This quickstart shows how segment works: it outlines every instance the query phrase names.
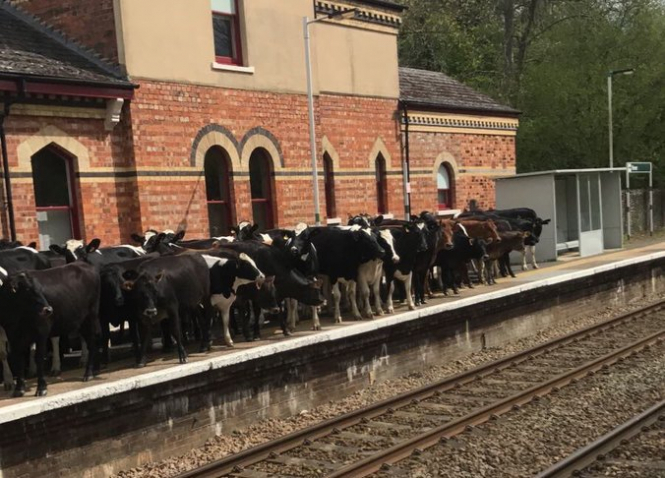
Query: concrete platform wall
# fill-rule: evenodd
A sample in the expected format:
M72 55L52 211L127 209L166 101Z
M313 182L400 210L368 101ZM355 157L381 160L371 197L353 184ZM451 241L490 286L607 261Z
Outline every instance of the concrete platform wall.
M574 280L552 279L540 285L509 289L473 298L466 305L412 320L389 319L335 330L338 339L322 340L301 347L276 345L274 350L249 349L243 359L219 368L212 366L183 377L134 389L117 389L118 393L69 404L57 396L39 413L29 414L30 402L22 409L0 411L0 477L5 478L28 476L52 477L61 476L97 477L185 452L217 434L241 428L260 418L287 416L363 389L375 382L397 377L430 365L454 359L485 346L494 346L519 337L532 335L542 328L573 317L595 312L601 307L628 303L665 290L665 255L659 254L646 261L603 268L595 275L579 274Z

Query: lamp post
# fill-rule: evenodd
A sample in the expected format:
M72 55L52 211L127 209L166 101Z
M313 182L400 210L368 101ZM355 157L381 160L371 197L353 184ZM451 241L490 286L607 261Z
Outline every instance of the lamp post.
M342 10L334 12L322 17L316 18L311 20L307 17L303 17L303 26L305 46L307 81L308 110L309 124L310 146L312 169L313 192L314 198L315 226L321 225L320 214L317 161L314 110L311 61L310 56L310 40L309 25L328 19L337 19L350 18L355 16L357 9Z
M611 70L609 71L607 76L608 92L608 117L609 139L609 167L613 169L613 137L612 114L612 79L614 75L631 75L634 73L634 69L630 68L631 69Z

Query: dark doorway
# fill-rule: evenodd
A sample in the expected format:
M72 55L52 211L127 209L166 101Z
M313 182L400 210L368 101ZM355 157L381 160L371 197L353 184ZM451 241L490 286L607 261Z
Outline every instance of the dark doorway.
M254 223L259 225L260 230L265 230L274 228L273 212L273 186L271 162L269 155L264 149L258 148L251 155L249 164L252 210Z
M375 161L376 179L377 205L377 212L380 214L384 214L388 213L387 186L387 180L386 163L384 158L380 153Z
M230 234L230 227L234 224L232 196L232 184L230 171L228 154L220 147L215 146L211 148L206 152L204 164L206 187L206 196L208 212L210 236L215 237Z

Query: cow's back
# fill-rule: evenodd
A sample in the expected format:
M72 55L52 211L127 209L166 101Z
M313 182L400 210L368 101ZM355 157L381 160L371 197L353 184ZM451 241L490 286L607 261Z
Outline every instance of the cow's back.
M206 262L200 254L194 253L186 253L179 255L159 257L142 263L139 268L139 272L144 271L149 273L154 276L163 273L168 281L168 286L181 304L190 303L198 303L206 297L210 295L210 280L208 267Z

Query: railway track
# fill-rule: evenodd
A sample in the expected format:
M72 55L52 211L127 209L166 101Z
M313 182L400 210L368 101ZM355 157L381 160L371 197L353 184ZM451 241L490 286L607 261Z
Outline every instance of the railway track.
M179 475L183 478L228 476L237 478L294 477L360 477L382 470L389 473L390 465L487 421L600 370L641 350L664 342L665 330L656 318L665 316L665 301L618 317L446 379L315 425Z
M583 447L538 475L537 478L560 478L572 476L590 477L595 476L627 476L632 473L636 476L665 476L665 400L657 404L626 422L587 446ZM627 459L621 456L621 452L631 457Z

